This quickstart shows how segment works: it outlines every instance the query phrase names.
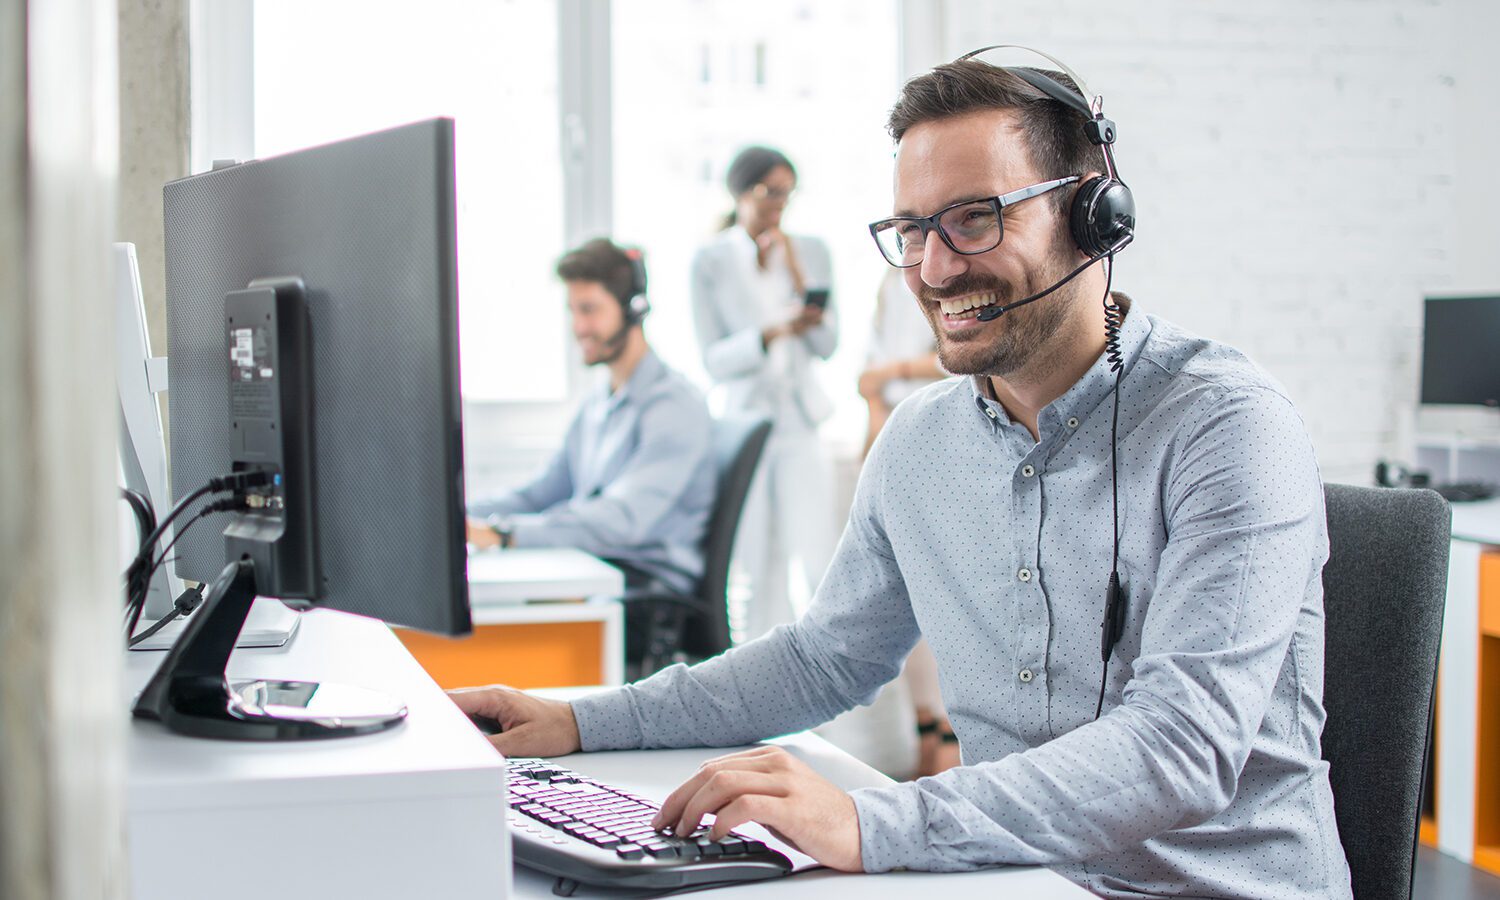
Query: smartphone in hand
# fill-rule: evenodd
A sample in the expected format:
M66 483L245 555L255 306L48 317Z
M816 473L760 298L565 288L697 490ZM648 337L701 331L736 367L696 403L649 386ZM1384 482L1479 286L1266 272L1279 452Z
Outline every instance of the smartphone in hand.
M830 293L829 289L825 288L812 288L806 290L804 300L805 306L815 307L819 309L826 309Z

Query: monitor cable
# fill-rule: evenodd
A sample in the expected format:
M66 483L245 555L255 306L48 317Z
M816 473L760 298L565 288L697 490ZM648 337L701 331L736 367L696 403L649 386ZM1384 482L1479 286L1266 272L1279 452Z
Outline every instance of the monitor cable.
M134 647L152 637L168 624L180 616L187 616L197 609L204 599L202 584L186 588L174 601L173 609L139 634L131 635L139 621L139 614L144 605L144 593L132 605L133 612L127 627L128 647ZM179 529L146 571L145 580L148 584L156 570L166 563L171 548L194 524L211 515L240 508L241 504L236 498L225 498L208 505Z
M229 492L239 492L271 483L272 473L262 471L242 472L215 478L183 497L141 542L139 551L125 571L126 603L125 633L130 636L138 624L153 573L164 563L166 550L153 561L154 550L167 528L193 504L206 495ZM230 501L220 501L205 508L216 512L236 508L239 504L238 499ZM150 503L143 498L146 516L137 511L138 521L151 518ZM127 494L127 499L135 509L136 504ZM171 543L176 543L176 535Z

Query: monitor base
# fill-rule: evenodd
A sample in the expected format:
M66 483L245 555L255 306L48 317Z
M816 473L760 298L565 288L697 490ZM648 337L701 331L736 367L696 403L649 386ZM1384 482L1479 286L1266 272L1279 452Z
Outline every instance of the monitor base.
M226 681L225 667L256 594L254 563L247 559L230 563L210 585L205 600L136 701L132 712L136 717L158 720L172 730L190 736L237 740L306 740L369 734L395 726L405 719L406 708L399 700L374 691L326 683L265 680Z

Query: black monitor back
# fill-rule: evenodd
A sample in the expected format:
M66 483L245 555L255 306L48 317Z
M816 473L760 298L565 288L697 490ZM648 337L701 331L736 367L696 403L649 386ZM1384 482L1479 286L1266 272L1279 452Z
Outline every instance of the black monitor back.
M452 635L470 631L464 542L462 436L458 365L456 243L452 120L436 119L170 182L164 189L172 493L176 499L230 469L228 354L225 342L224 296L260 278L298 277L306 286L312 340L313 490L319 578L316 604ZM212 580L227 562L222 517L208 519L186 532L174 549L181 578Z
M1421 402L1427 404L1464 404L1493 406L1500 405L1500 322L1500 297L1429 297L1424 303L1424 329L1421 380Z

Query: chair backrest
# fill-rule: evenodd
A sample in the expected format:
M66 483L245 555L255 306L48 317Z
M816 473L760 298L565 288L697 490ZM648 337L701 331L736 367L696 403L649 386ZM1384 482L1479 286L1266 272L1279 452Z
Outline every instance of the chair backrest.
M1323 758L1328 761L1339 834L1348 859L1355 900L1409 900L1412 889L1422 780L1426 767L1438 653L1446 596L1451 520L1449 504L1433 491L1326 485L1325 492L1331 556L1322 574L1325 594L1325 704L1327 719L1322 737Z
M703 605L703 615L693 618L684 636L683 648L696 655L707 656L721 652L730 646L727 600L729 564L741 515L751 483L771 430L771 422L765 418L727 417L715 421L711 432L717 477L716 496L704 543L704 572L700 584L699 598Z

